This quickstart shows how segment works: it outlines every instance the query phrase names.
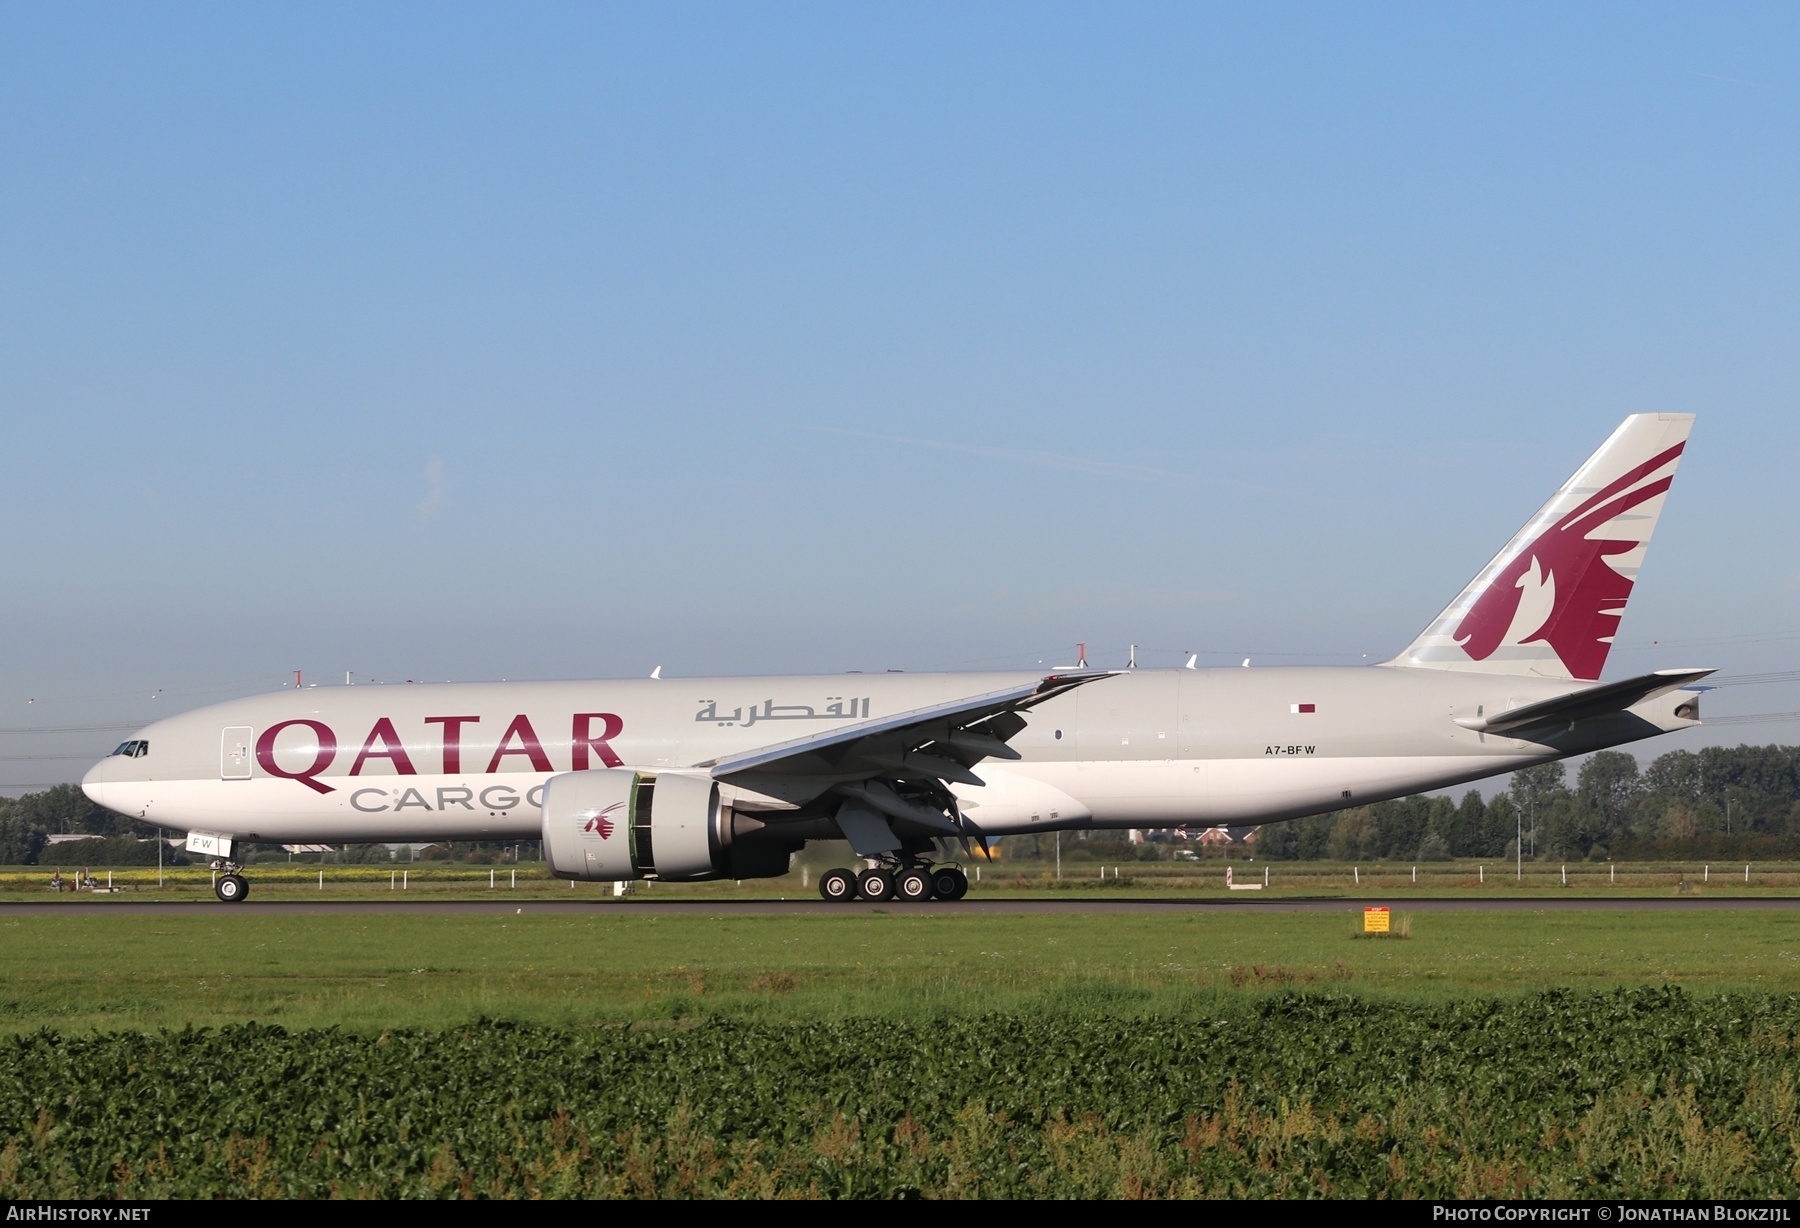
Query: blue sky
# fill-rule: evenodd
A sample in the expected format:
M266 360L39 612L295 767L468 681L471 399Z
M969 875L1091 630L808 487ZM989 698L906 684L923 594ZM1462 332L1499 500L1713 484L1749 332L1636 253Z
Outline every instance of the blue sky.
M0 8L0 558L0 729L126 722L308 676L455 679L1035 665L1086 641L1097 664L1181 659L1356 662L1400 649L1626 413L1662 408L1701 415L1610 669L1714 663L1731 672L1789 669L1800 637L1795 346L1800 265L1800 11L1784 5L1199 5L245 6L171 4ZM61 779L81 766L23 757L111 744L101 733L0 737L0 787ZM1800 687L1721 691L1709 712L1800 710ZM1718 726L1707 739L1796 740L1800 725Z

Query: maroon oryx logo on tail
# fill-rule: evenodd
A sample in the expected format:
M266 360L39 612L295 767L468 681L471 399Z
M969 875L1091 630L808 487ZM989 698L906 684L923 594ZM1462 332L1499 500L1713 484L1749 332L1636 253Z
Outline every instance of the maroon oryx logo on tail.
M587 815L581 829L585 833L597 835L602 840L609 839L615 828L615 820L610 816L624 806L625 802L616 802L600 810Z
M1598 680L1634 582L1612 568L1607 557L1627 553L1643 545L1643 537L1591 537L1601 526L1670 489L1672 474L1649 481L1644 480L1679 457L1685 445L1680 443L1627 472L1575 507L1521 550L1487 585L1455 629L1454 637L1471 659L1484 660L1505 642L1548 644L1575 679ZM1515 628L1527 589L1536 597L1531 610L1546 610L1538 625Z

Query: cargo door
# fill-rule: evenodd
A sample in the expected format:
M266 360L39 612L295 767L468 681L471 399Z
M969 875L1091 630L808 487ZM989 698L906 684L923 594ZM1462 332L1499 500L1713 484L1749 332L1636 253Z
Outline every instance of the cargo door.
M252 772L252 747L254 732L252 727L235 726L224 728L222 733L220 770L221 780L250 779Z

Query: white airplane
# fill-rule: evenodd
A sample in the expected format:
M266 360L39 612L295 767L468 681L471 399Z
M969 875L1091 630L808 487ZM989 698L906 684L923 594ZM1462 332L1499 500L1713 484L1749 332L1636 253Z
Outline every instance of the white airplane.
M214 859L220 900L241 901L249 890L236 857L245 844L537 839L555 876L586 881L746 879L784 874L807 840L846 840L867 868L827 872L819 887L827 900L959 898L968 888L962 870L935 857L943 843L1066 829L1267 823L1435 789L1697 725L1701 669L1673 669L1602 684L1600 674L1692 425L1692 415L1640 414L1628 418L1411 645L1379 666L1144 670L921 675L900 673L748 678L379 686L289 690L206 707L149 725L88 772L82 788L99 805L188 835L188 849Z

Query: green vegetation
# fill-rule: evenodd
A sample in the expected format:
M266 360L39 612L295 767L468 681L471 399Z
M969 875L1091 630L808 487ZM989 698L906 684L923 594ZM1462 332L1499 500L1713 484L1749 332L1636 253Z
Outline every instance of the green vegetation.
M1641 772L1634 756L1621 751L1603 751L1585 760L1571 789L1562 762L1514 772L1508 793L1488 802L1472 789L1458 803L1446 798L1413 797L1270 826L1258 831L1257 854L1264 858L1415 861L1430 862L1460 858L1512 858L1517 837L1522 831L1526 857L1561 862L1670 859L1769 860L1800 855L1800 748L1770 745L1668 752Z
M1553 992L1503 1002L1385 1003L1317 993L1199 1003L1174 1017L1124 1020L1104 1010L954 1017L925 1021L671 1021L661 1026L551 1028L482 1022L442 1031L298 1032L258 1026L83 1039L42 1033L0 1042L0 1197L711 1195L741 1196L1734 1197L1800 1193L1800 996L1694 996L1668 988L1602 994Z
M300 1028L340 1026L368 1034L392 1027L444 1028L486 1017L564 1027L681 1018L922 1020L999 1011L1026 1015L1075 1009L1116 1017L1178 1014L1215 1001L1310 987L1393 1001L1509 996L1555 987L1599 988L1675 984L1709 992L1744 989L1800 994L1800 912L1413 913L1407 941L1359 942L1345 913L1054 915L949 915L909 910L798 916L644 915L627 906L585 914L532 914L526 901L523 914L292 916L207 906L156 916L10 915L0 909L0 1031L148 1029L256 1021Z
M585 914L540 913L300 916L200 905L163 914L0 913L0 1197L324 1195L860 1195L1611 1196L1795 1194L1800 1183L1800 912L1397 913L1406 941L1358 941L1342 912L970 916L901 908L816 915L645 914L627 902Z

